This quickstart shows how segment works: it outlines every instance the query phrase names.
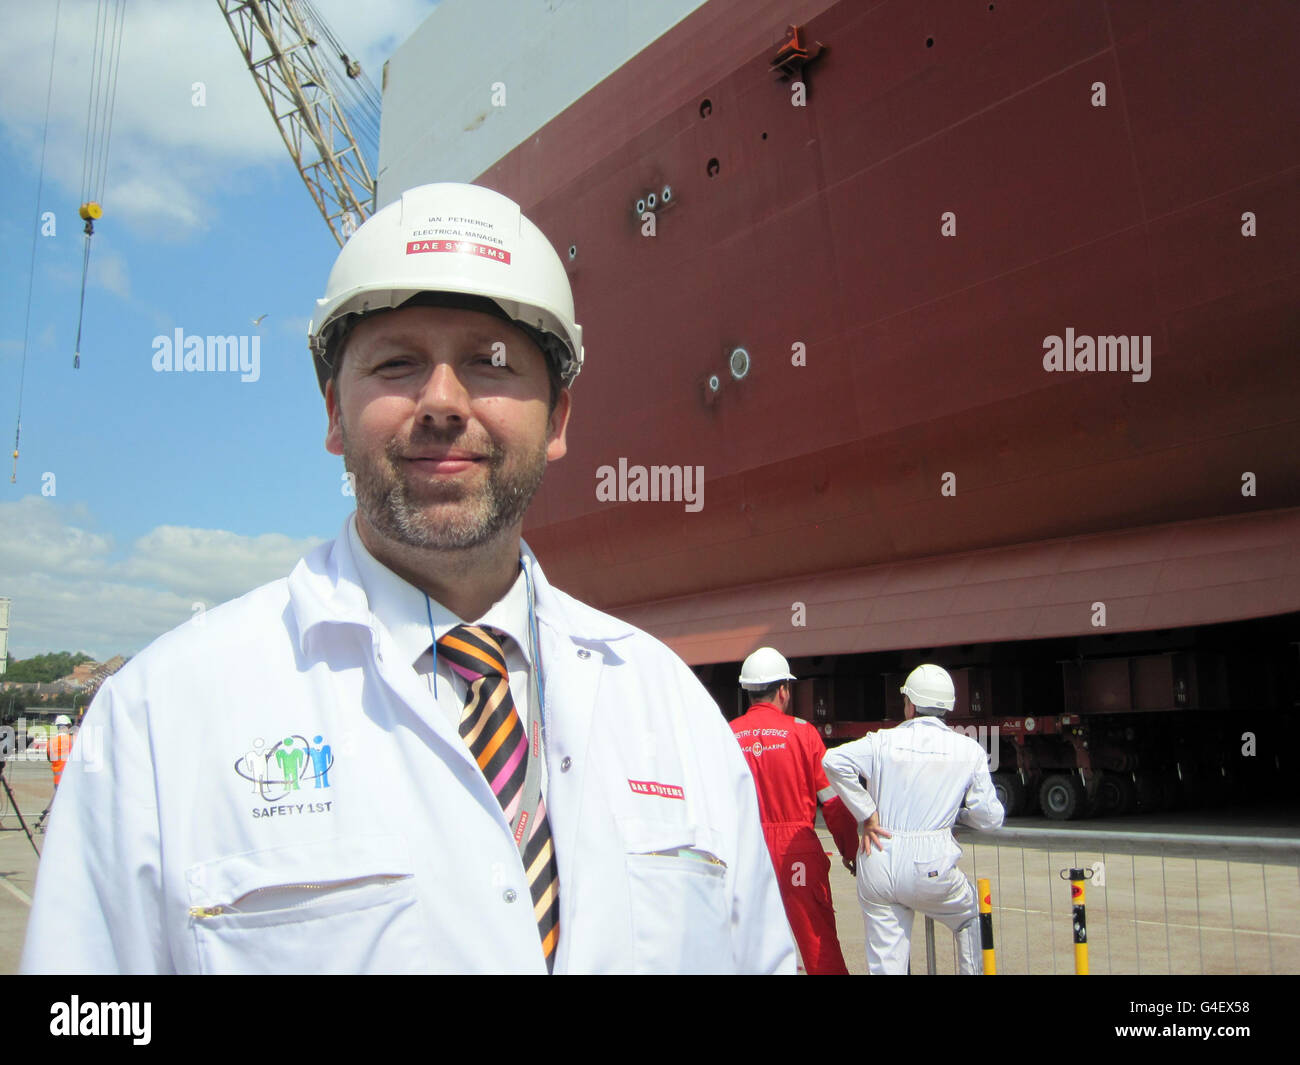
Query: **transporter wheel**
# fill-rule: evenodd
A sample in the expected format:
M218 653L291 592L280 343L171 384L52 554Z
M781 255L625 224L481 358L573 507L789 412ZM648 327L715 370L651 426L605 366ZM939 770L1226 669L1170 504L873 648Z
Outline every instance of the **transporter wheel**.
M1237 774L1233 768L1228 766L1217 766L1213 778L1213 783L1210 789L1214 806L1220 806L1232 801L1237 797L1239 789L1239 780Z
M1179 757L1174 774L1179 777L1179 793L1184 809L1217 808L1219 801L1214 794L1220 771L1213 752L1205 752L1199 756L1185 754Z
M1053 820L1070 820L1080 815L1083 807L1084 790L1076 775L1068 773L1059 773L1050 775L1044 779L1039 792L1040 804L1045 816Z
M1041 781L1037 775L1032 775L1025 784L1023 809L1022 814L1026 816L1030 816L1040 813L1039 786Z
M1026 789L1015 772L999 772L992 775L992 780L995 794L1003 806L1007 817L1018 816L1025 811Z
M1148 770L1139 770L1134 774L1134 779L1139 809L1143 812L1154 812L1163 808L1164 800L1164 788L1158 773Z
M1129 774L1113 771L1108 771L1103 774L1098 790L1099 804L1099 816L1121 816L1132 813L1137 805L1137 788Z
M1189 805L1189 797L1187 793L1187 782L1180 778L1177 769L1172 767L1165 770L1162 775L1162 782L1165 798L1165 808L1171 810L1181 809Z

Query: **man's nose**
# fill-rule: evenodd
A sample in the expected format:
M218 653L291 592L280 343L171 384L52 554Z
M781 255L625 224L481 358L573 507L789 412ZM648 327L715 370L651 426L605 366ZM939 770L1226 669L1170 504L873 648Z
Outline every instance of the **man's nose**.
M440 422L453 420L466 421L469 416L469 394L456 372L454 365L445 361L438 361L434 366L420 393L418 400L417 419L431 418Z

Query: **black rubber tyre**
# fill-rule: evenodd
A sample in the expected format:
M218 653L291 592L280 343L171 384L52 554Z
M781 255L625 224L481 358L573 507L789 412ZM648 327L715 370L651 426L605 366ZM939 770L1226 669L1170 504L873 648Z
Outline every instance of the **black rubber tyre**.
M1070 773L1059 773L1046 776L1038 792L1042 811L1045 816L1053 820L1070 820L1080 815L1084 805L1084 790L1077 776Z
M1025 794L1022 815L1031 816L1040 813L1039 792L1039 780L1032 778L1025 786Z
M1013 772L999 772L992 775L994 790L1005 811L1007 817L1020 816L1025 810L1026 790L1017 773Z
M1169 768L1163 772L1162 777L1165 799L1164 803L1165 809L1172 810L1181 809L1189 805L1185 783L1180 777L1176 768Z
M1213 804L1217 807L1232 802L1237 798L1239 790L1239 776L1232 767L1221 766L1216 769L1214 776L1215 783L1212 788Z
M1163 784L1158 773L1148 770L1138 770L1134 775L1134 780L1138 805L1138 809L1145 813L1157 811L1163 808L1165 796Z
M1137 790L1130 774L1112 771L1108 771L1103 774L1099 787L1099 816L1107 817L1114 816L1123 816L1133 812L1137 805Z

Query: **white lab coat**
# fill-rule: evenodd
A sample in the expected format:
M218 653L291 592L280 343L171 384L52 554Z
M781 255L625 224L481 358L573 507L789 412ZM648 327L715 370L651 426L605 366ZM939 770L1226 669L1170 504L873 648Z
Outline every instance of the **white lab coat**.
M459 736L367 605L344 536L302 558L291 575L214 609L158 639L107 682L93 703L82 729L103 730L103 765L71 760L51 815L21 967L24 972L487 972L546 972L519 852L495 796ZM759 822L755 787L725 719L684 663L654 638L552 589L525 544L522 552L534 578L540 650L545 670L547 803L558 864L561 912L556 972L794 972L793 944ZM246 762L251 749L269 750L287 737L333 756L323 781L310 759L301 763L298 791L272 759L262 793Z
M859 900L864 912L868 972L875 974L899 974L907 972L914 912L922 912L947 925L957 936L959 972L978 973L977 901L972 886L956 864L962 853L950 832L957 820L976 829L994 829L1002 825L1005 811L995 794L983 748L974 740L950 729L940 717L919 715L892 728L873 733L828 752L823 763L829 782L860 823L878 812L880 826L893 834L878 852L859 856L856 865Z

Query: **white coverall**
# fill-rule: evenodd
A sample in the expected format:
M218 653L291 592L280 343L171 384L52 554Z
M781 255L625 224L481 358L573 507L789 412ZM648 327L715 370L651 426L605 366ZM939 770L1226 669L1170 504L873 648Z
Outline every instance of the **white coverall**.
M879 811L879 825L893 835L883 842L883 850L858 855L857 890L865 919L867 966L871 974L905 974L908 970L914 910L930 916L957 933L959 971L964 974L979 973L978 903L971 884L956 864L962 852L950 833L955 820L979 830L1001 827L1005 811L995 795L984 750L976 741L949 728L939 716L919 716L829 751L823 763L829 781L860 824ZM863 789L859 774L867 781Z
M502 808L457 731L369 607L346 535L312 550L291 573L160 637L103 686L81 730L103 729L102 765L72 758L57 798L39 871L21 971L103 973L546 972L525 872ZM558 864L560 912L556 973L659 972L795 972L794 947L759 821L755 786L727 723L683 661L651 637L552 588L525 544L521 554L533 577L544 678L543 753L548 769L547 806ZM250 794L259 774L244 765L257 737L281 750L266 764L261 794Z

